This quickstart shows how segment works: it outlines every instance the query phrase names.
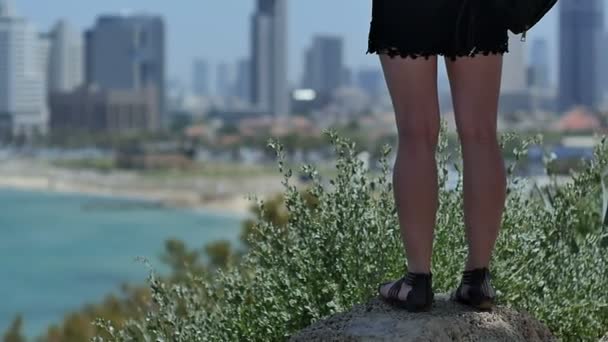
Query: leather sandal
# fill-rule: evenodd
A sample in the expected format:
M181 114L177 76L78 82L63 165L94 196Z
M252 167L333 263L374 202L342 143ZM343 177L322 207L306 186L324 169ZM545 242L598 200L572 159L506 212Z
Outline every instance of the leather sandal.
M491 275L488 268L479 268L463 272L461 282L458 288L451 294L451 299L459 303L484 311L489 311L495 306L496 293L491 284Z
M396 281L390 288L386 297L381 293L381 288L393 281L382 282L378 287L378 294L384 301L392 305L406 310L410 312L419 312L430 311L433 302L434 294L432 290L432 273L417 273L407 272L407 274ZM398 297L404 283L412 288L404 301Z

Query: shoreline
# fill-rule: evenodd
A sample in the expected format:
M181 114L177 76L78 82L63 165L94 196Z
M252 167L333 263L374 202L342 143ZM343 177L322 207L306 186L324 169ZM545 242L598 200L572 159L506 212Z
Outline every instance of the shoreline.
M118 193L110 191L83 189L71 189L63 188L61 189L39 186L40 179L22 178L13 177L7 181L4 179L0 179L0 191L5 190L35 192L66 195L78 195L100 197L102 198L145 202L152 204L158 204L160 208L169 209L181 209L223 216L241 216L245 218L252 213L247 209L254 203L248 201L244 195L242 199L236 197L222 201L213 201L188 205L185 203L179 203L156 197L143 194L131 193Z
M90 170L74 170L55 167L36 160L5 160L0 165L0 189L5 189L109 197L137 200L156 203L165 208L186 209L215 214L232 216L236 215L246 217L252 214L250 209L256 202L247 198L252 196L260 198L282 190L280 182L273 178L269 179L260 178L246 179L209 179L202 177L190 179L171 178L155 180L146 179L135 172L117 170L107 173Z

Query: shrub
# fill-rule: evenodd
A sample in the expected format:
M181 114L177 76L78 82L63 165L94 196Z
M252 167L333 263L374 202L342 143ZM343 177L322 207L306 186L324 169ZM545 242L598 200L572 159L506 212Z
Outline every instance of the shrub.
M388 164L389 146L384 148L380 162L381 170L375 176L365 169L353 143L329 131L327 135L335 150L337 175L327 181L310 165L303 165L300 171L313 181L303 192L293 182L293 171L285 166L285 156L282 145L274 140L269 143L277 153L279 170L284 176L284 203L287 210L287 222L279 224L264 218L265 202L257 201L261 218L249 228L249 250L238 265L218 270L214 279L189 276L181 283L167 285L151 274L150 281L155 309L149 311L144 319L127 322L123 327L115 328L108 322L96 322L107 331L111 341L277 341L287 339L291 334L328 315L347 310L353 305L374 296L378 282L399 277L404 270L404 257L390 180L391 169ZM608 330L608 271L607 232L601 213L601 176L608 163L608 145L603 141L596 151L596 157L581 174L573 174L573 183L560 187L555 183L528 196L526 180L510 176L507 205L503 220L503 229L497 245L493 268L496 287L501 290L501 300L504 304L526 310L549 325L550 329L564 340L595 340ZM448 291L457 284L466 252L463 228L461 178L455 190L446 188L448 171L444 122L438 156L441 189L434 254L434 285L438 291ZM517 159L522 157L533 140L526 140L513 152ZM503 138L503 143L516 139L512 134Z

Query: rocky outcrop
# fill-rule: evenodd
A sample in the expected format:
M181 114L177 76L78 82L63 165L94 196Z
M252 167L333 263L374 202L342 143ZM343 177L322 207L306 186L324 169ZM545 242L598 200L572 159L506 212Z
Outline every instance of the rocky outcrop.
M557 341L545 325L527 314L503 307L496 308L491 312L478 312L450 301L446 295L436 295L436 299L432 310L427 313L410 313L404 310L394 308L386 304L377 297L364 304L357 305L347 312L334 315L316 323L294 335L290 341L449 341Z

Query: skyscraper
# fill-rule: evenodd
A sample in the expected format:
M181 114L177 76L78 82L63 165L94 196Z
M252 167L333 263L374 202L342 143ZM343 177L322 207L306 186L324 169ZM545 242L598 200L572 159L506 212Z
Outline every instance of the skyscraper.
M0 136L19 135L29 136L46 133L48 128L48 108L46 102L46 68L48 55L48 44L24 18L17 16L11 0L0 0Z
M563 111L567 110L576 105L583 105L596 110L601 103L602 89L601 83L602 79L600 71L602 67L602 56L604 28L604 2L600 0L562 0L560 4L560 23L559 27L560 51L559 107Z
M207 61L202 59L196 59L193 64L193 90L194 94L201 96L206 96L210 95L209 82L210 77L209 72L209 67Z
M534 88L539 89L545 89L549 88L550 84L549 74L550 70L549 63L549 59L548 44L546 39L535 39L532 44L530 55L530 64L529 85Z
M604 48L603 51L604 54L602 59L603 61L602 73L603 77L603 89L606 94L607 97L608 95L608 49ZM606 32L604 36L604 47L606 47L608 47L608 32ZM606 98L606 101L608 101L608 98Z
M509 53L505 54L503 60L503 67L499 108L499 112L505 114L513 113L519 111L526 111L530 110L530 97L527 80L528 71L526 65L526 59L525 52L527 43L522 42L520 37L509 33Z
M519 37L509 33L509 53L504 55L503 64L503 68L501 89L502 93L509 94L520 94L526 91L527 87L527 76L525 52L525 44Z
M217 65L216 72L216 94L221 97L226 98L232 97L234 94L234 71L233 66L224 62L222 62Z
M95 27L86 33L86 52L87 64L86 73L87 83L109 90L140 90L146 88L154 88L157 94L160 117L156 122L160 122L161 126L166 127L167 123L165 101L165 26L162 17L148 15L120 16L109 15L99 17Z
M251 69L251 61L247 58L242 58L237 63L237 70L235 83L234 88L236 96L242 100L248 102L250 99Z
M302 85L303 87L312 89L321 94L331 95L337 88L341 86L344 78L343 47L343 38L335 36L315 36L311 47L306 53L305 60L304 75Z
M251 55L251 95L252 103L259 110L267 112L275 116L289 115L289 95L287 70L287 0L257 0L257 5L252 20Z
M344 66L341 73L341 84L344 86L349 86L349 87L353 85L353 73L352 69L346 66Z
M65 21L61 19L54 27L48 36L50 40L50 48L48 70L48 89L50 93L59 92L70 92L84 83L84 45L82 33L73 28Z

